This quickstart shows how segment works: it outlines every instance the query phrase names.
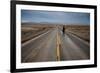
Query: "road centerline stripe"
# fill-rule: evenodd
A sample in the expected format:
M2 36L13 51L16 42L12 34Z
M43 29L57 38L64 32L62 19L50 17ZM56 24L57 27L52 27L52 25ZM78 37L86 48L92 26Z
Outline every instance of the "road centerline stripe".
M57 29L57 61L60 61L60 52L61 44L60 37Z

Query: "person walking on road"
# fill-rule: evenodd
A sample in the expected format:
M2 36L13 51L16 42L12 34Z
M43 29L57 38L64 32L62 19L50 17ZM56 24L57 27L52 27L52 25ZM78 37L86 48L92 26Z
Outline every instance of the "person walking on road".
M65 27L63 25L63 30L62 31L64 36L65 32Z

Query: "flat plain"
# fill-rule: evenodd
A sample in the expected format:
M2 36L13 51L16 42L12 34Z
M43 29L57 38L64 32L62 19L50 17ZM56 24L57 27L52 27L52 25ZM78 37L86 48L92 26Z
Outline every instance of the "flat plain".
M74 25L62 24L58 24L42 23L22 23L21 28L21 61L22 63L39 62L57 61L61 61L76 60L85 60L90 59L90 26L88 25L80 25L78 24Z

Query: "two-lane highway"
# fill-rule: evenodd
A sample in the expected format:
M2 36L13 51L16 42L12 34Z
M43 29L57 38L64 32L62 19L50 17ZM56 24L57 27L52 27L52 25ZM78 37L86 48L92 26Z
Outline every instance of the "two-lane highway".
M21 61L24 62L40 62L55 61L60 61L75 60L80 60L89 59L90 57L90 48L88 43L87 43L83 40L72 34L68 32L67 32L63 34L62 30L58 28L54 28L50 30L49 30L38 36L29 40L24 43L22 43L21 50Z

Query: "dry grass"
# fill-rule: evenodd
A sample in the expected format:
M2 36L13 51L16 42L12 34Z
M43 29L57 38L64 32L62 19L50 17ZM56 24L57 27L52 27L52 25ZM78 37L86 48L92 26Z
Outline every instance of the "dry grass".
M54 24L41 24L37 23L39 24L35 23L31 24L33 23L22 23L21 28L21 38L22 40L21 41L22 43L35 37L49 30L52 30L50 29L57 27L55 26L59 27L59 28L61 31L63 26L61 23L60 25ZM86 41L90 42L90 26L88 25L64 25L66 33L67 32L69 32L77 36Z
M22 24L21 29L21 42L24 43L24 42L29 40L47 31L53 27L47 25L33 24Z
M86 41L90 42L90 26L88 25L67 25L65 26L66 28L67 33L68 31L77 36Z

